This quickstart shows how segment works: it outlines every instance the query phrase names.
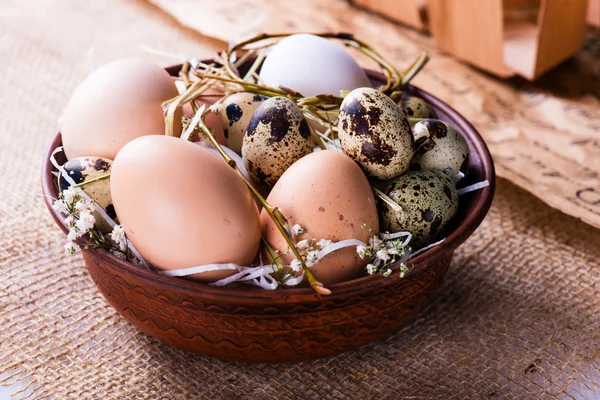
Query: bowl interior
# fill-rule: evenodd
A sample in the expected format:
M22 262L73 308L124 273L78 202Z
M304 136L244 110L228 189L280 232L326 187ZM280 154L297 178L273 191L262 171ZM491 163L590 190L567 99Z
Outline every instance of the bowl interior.
M423 98L432 105L438 114L438 118L455 126L465 137L470 148L471 163L469 173L460 183L459 188L488 179L490 185L483 189L462 195L459 200L459 208L456 216L448 228L444 242L422 253L411 260L412 270L404 279L410 279L410 274L450 253L468 238L479 225L489 210L493 197L495 185L495 172L491 156L483 140L474 127L450 106L434 96L416 87L408 85L404 90L405 94ZM312 289L308 288L267 291L250 286L243 288L216 287L179 278L168 277L121 260L102 249L85 250L95 252L106 261L122 272L135 275L140 279L151 284L171 286L193 295L200 292L205 295L228 299L234 298L238 301L244 298L250 298L256 301L274 302L285 301L292 294L297 301L314 301L319 299ZM55 137L47 151L42 173L42 187L47 205L53 217L62 230L67 234L67 228L62 224L63 217L52 209L52 199L57 198L58 190L55 177L52 175L53 167L49 160L52 152L62 144L60 131ZM333 299L338 295L344 295L350 292L361 292L377 287L396 283L398 279L384 278L377 274L327 286L333 292L329 298ZM384 83L384 76L380 73L367 70L368 75L375 86ZM178 75L181 65L166 68L171 75ZM56 158L60 165L66 161L60 152Z

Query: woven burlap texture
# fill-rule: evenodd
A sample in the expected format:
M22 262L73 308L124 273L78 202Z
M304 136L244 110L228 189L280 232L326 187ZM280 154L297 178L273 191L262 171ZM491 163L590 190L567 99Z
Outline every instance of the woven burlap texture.
M207 359L163 345L130 325L110 307L94 286L80 256L68 257L62 254L63 237L43 205L39 184L42 155L54 133L57 119L75 85L85 76L90 67L115 58L141 54L140 42L161 49L190 54L208 54L216 43L201 39L142 2L113 0L94 2L19 2L4 1L0 15L0 72L0 274L0 381L25 390L15 397L136 399L249 398L597 398L600 394L600 231L556 211L504 180L499 180L496 199L490 213L476 233L457 251L444 286L431 303L412 322L385 339L334 358L288 365L253 365Z

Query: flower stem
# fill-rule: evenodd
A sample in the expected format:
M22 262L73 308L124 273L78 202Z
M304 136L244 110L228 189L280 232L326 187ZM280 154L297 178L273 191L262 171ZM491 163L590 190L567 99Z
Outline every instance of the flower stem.
M71 186L73 188L80 188L90 184L110 178L110 174L106 174L99 177Z

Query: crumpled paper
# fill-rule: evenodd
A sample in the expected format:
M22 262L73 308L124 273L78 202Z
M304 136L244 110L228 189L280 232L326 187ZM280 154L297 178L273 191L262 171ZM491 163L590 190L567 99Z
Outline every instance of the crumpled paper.
M575 58L566 62L534 83L515 78L506 80L498 79L467 66L437 50L431 38L382 18L354 8L344 0L326 1L311 0L300 2L257 0L230 0L223 2L208 0L147 0L170 14L182 24L203 34L231 43L250 37L260 32L325 31L342 31L352 33L381 53L401 71L423 50L429 51L432 60L413 82L450 104L467 118L479 131L485 139L493 155L498 174L532 193L551 206L600 228L600 32L590 32L583 49Z

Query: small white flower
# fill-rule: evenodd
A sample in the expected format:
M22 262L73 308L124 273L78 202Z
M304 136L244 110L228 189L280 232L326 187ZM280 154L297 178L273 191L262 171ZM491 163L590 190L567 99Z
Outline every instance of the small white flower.
M119 243L125 237L125 233L124 228L120 225L115 225L111 233L111 238L114 242Z
M376 256L377 258L383 260L381 261L385 262L389 261L391 257L390 256L387 250L379 250L378 252L377 250Z
M79 230L83 232L87 232L89 230L94 228L95 220L94 216L88 211L84 211L80 213L79 218L75 225Z
M119 249L124 252L127 248L127 240L125 234L124 228L120 225L115 225L111 233L111 238L113 241L119 245Z
M317 244L321 249L323 249L327 247L332 244L332 241L330 240L322 239L318 241Z
M57 200L53 203L52 207L54 210L60 213L68 213L68 210L66 205L64 201L62 200Z
M408 268L403 262L400 266L400 278L404 278L404 277L408 272Z
M376 251L377 251L381 245L382 244L382 240L377 236L372 236L371 241L371 246L375 252Z
M307 249L309 246L309 244L308 240L305 239L297 243L296 244L297 249Z
M65 225L69 228L73 227L75 223L74 217L70 215L64 220Z
M300 261L301 260L295 259L290 263L290 268L295 272L297 272L301 270L302 269L302 265Z
M75 188L70 188L63 191L62 192L62 196L66 204L71 204L74 202L75 198L78 194L79 189Z
M391 269L386 269L388 270L384 271L382 275L387 278L388 277L391 275L392 271Z
M369 247L363 245L359 245L356 249L357 252L361 258L362 259L364 259L366 257L371 255L371 251Z
M387 250L387 253L391 255L396 255L400 254L400 252L398 248L396 247L392 247Z
M67 254L73 254L76 252L76 248L73 242L68 242L64 247L64 253Z
M306 260L307 262L312 264L318 261L318 252L317 250L313 250L306 253Z
M80 236L81 236L79 231L77 231L74 227L70 229L68 234L66 239L72 242L76 241Z
M292 228L292 233L293 231L294 235L298 235L305 232L305 231L299 224L295 224Z
M81 199L75 203L75 209L81 213L86 211L90 212L94 212L94 207L93 203L86 199L83 198Z
M372 264L368 264L366 267L367 273L370 275L374 274L377 270L377 268L376 266Z

